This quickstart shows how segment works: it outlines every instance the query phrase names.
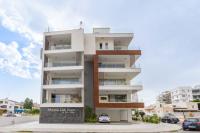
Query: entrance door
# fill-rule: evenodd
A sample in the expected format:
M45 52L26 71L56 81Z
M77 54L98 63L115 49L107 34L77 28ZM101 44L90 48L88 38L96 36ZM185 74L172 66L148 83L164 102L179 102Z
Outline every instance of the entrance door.
M128 111L126 110L120 110L120 121L128 121Z

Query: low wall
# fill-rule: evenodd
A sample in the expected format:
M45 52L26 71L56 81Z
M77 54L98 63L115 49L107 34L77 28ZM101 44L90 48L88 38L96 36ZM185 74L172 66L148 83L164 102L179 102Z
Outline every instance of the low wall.
M80 123L84 122L83 108L81 107L41 107L40 110L40 115L39 122L42 123Z

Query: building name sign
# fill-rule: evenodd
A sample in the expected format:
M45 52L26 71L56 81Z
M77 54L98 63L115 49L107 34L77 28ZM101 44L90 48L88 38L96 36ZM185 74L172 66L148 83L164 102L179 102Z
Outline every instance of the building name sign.
M48 108L48 112L61 112L68 113L73 114L71 113L76 113L76 109L72 108Z
M41 108L40 121L42 123L47 123L45 122L50 123L78 123L83 122L83 108L81 107L43 107L45 108Z

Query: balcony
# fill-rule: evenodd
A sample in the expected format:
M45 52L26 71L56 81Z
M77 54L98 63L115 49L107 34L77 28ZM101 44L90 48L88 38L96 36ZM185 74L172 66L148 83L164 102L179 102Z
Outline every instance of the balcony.
M136 100L132 99L128 99L128 98L121 95L117 95L117 97L112 98L108 95L103 95L105 96L99 96L99 103L96 104L96 107L101 108L142 108L144 107L144 103L140 102L139 102Z
M83 84L79 78L70 78L72 79L68 78L52 78L52 80L45 80L45 85L43 85L43 89L66 89L79 88L83 88Z
M56 98L51 97L48 101L48 99L43 99L43 103L81 103L82 101L82 100L81 96L77 95L56 95L55 94Z
M100 91L127 91L131 90L138 91L142 90L142 85L100 85L99 88Z
M67 49L71 49L71 44L55 44L51 46L50 45L49 50L54 50Z
M128 46L125 46L121 45L123 46L118 46L114 45L114 50L128 50Z
M100 96L99 99L100 103L128 103L126 102L131 101L131 99L121 98L120 99L114 98L106 98L109 96Z
M140 68L135 66L136 65L134 65L130 67L124 65L126 64L101 64L103 63L99 64L99 68L98 69L99 73L101 73L105 76L111 77L111 78L115 77L119 77L123 78L122 77L131 79L137 75L141 72L141 69Z
M64 90L58 90L54 89L56 90L43 90L43 95L41 107L83 107L83 103L82 90L80 89Z
M57 67L70 66L79 66L82 64L79 62L68 62L64 61L60 61L58 62L51 62L45 63L45 67Z
M127 85L127 83L125 79L100 79L99 82L100 80L99 84L104 86L105 85Z
M121 94L109 94L107 95L103 95L99 96L99 102L102 103L127 103L138 102L137 99L132 99L127 97L127 95Z
M99 68L125 68L125 64L103 64L99 63Z
M58 70L62 71L66 70L70 71L71 69L71 71L76 70L82 70L83 68L83 67L80 62L81 61L77 62L72 62L60 61L58 62L51 62L45 63L44 71L60 71Z

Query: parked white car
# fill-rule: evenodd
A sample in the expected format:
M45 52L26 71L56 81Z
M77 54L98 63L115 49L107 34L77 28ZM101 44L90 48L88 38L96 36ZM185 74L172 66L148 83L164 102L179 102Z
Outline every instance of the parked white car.
M98 119L100 123L109 123L110 121L110 117L106 114L104 113L100 115Z

